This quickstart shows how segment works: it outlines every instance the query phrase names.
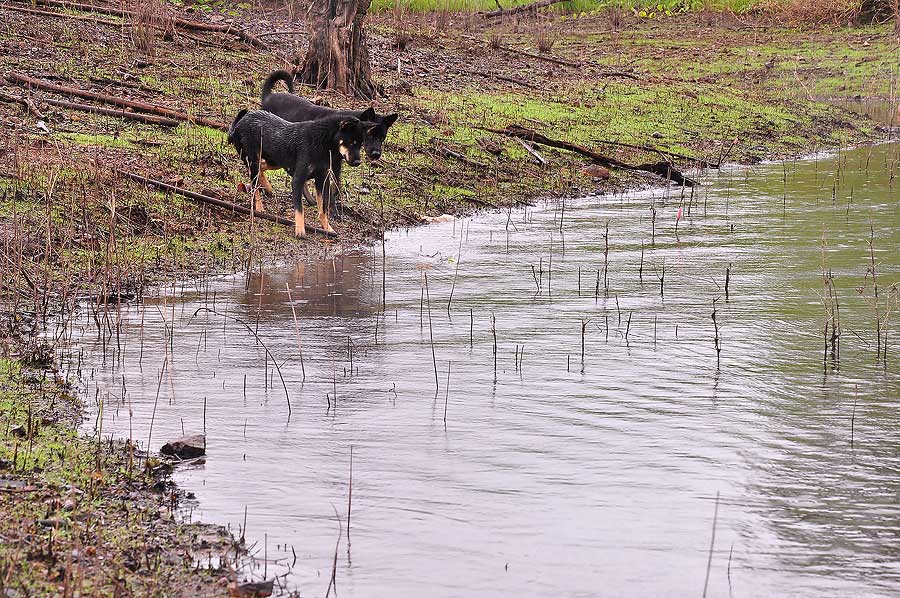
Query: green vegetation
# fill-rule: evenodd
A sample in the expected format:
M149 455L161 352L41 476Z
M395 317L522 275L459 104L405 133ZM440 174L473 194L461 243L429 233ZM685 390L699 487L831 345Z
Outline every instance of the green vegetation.
M138 461L127 445L78 435L80 405L65 383L44 371L31 369L18 359L0 358L0 482L7 491L0 493L0 591L7 595L112 595L127 587L134 595L169 596L177 588L195 588L200 584L211 587L222 578L227 583L233 574L225 569L206 569L207 554L223 554L231 540L214 528L176 523L173 516L176 503L169 493L150 491L153 487L165 488L158 473L165 470L157 460Z
M552 10L557 13L576 15L596 14L601 11L612 8L626 9L641 17L650 18L661 15L671 16L691 11L708 10L725 10L740 13L747 12L760 4L759 0L569 0L555 5ZM497 10L496 0L373 0L371 7L372 12L386 12L399 10L418 13L437 12L476 12ZM531 3L535 0L501 0L500 5L506 9L521 5Z

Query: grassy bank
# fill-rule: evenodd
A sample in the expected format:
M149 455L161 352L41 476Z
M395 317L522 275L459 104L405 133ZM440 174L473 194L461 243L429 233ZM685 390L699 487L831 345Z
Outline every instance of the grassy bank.
M176 522L178 497L165 478L166 465L158 461L137 459L126 445L97 436L89 439L78 435L82 407L65 383L44 369L25 366L20 358L0 358L0 507L0 594L7 596L202 596L225 595L236 576L222 556L229 550L234 553L233 540L217 528Z

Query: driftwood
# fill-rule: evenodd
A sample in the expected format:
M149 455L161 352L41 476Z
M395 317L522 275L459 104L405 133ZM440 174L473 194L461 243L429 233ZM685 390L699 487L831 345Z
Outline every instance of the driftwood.
M242 214L248 215L252 213L254 217L291 227L295 226L293 220L265 212L258 212L237 204L187 190L180 187L145 177L141 175L121 170L115 169L116 173L131 180L182 196L195 201L211 205ZM332 233L318 227L307 225L307 229L324 236L333 237L337 233Z
M175 17L172 22L175 27L182 29L230 34L234 34L243 41L253 46L264 49L268 49L267 45L255 36L241 29L225 24L215 24L190 21ZM54 7L69 9L134 19L138 16L135 12L117 8L83 4L61 0L15 0L20 3Z
M0 101L11 103L17 103L26 107L33 116L40 119L46 118L36 106L31 99L25 96L17 96L0 91Z
M164 107L88 91L45 82L20 73L12 72L7 75L8 80L22 86L28 86L58 93L132 109L138 111L180 121L191 122L225 131L228 127L227 125L201 117L195 117Z
M687 186L693 186L699 183L686 176L678 170L669 162L650 163L637 165L628 164L600 154L582 146L569 142L550 138L519 125L509 125L504 129L498 129L478 127L479 129L544 145L577 153L590 159L595 163L609 167L617 167L625 170L649 172L682 185Z
M164 117L141 113L131 112L121 109L113 109L97 106L49 98L45 98L41 102L54 106L121 118L129 120L166 127L177 127L180 123L180 121Z
M480 13L485 18L496 18L509 16L526 12L536 11L536 10L559 3L566 0L537 0L537 1L529 4L521 5L508 9L501 9Z

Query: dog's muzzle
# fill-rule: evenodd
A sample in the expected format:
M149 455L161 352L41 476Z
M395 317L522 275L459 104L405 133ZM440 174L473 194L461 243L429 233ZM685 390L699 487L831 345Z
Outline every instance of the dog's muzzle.
M378 160L381 156L381 152L373 152L369 154L369 158L373 160Z

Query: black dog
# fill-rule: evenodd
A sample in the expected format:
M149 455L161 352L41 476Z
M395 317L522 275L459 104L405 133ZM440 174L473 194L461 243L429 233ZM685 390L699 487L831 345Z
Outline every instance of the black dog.
M330 197L331 183L339 184L342 159L352 166L358 166L362 160L360 155L365 133L365 123L356 118L344 116L333 116L308 122L291 123L269 112L259 110L249 111L245 109L238 113L228 132L228 141L233 144L248 168L253 182L268 185L262 172L283 168L292 178L292 193L295 218L295 234L301 238L306 235L302 196L306 181L312 178L315 183L319 222L326 231L333 232L328 220L323 197ZM254 210L263 211L262 201L256 189L254 196Z
M280 70L271 73L262 86L261 103L262 109L273 113L290 122L304 122L332 116L354 117L366 123L364 146L367 156L373 160L379 159L382 153L382 147L389 128L398 119L398 114L378 115L371 107L363 111L334 109L317 105L294 94L293 77L286 71ZM286 83L289 93L272 93L272 88L279 81Z

